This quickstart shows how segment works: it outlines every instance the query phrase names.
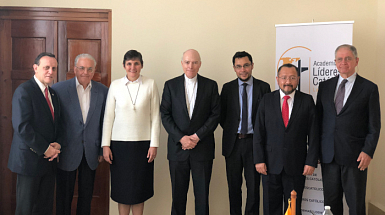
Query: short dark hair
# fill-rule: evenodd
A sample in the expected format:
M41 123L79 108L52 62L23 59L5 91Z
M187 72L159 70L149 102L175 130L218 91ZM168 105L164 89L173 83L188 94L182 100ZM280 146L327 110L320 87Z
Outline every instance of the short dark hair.
M138 59L141 63L142 67L143 65L143 61L141 53L135 50L130 50L125 53L123 61L123 65L125 65L125 62L129 60L136 59Z
M40 60L41 58L46 56L51 57L56 59L55 55L51 53L47 52L43 52L39 54L36 58L34 62L34 64L38 65L39 67L40 63Z
M298 67L292 64L288 63L289 64L283 64L283 65L279 67L277 74L278 77L280 71L283 67L290 68L295 68L295 69L297 73L298 76Z
M248 57L248 59L249 59L251 63L253 63L252 56L248 53L245 51L240 51L236 52L232 59L233 66L235 63L235 59L238 58Z

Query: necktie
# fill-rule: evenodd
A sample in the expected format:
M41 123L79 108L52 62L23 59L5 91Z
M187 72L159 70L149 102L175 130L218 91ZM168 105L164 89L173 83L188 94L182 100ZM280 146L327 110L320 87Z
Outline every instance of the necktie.
M289 109L287 100L291 97L289 96L285 96L283 97L284 99L282 107L282 116L284 123L284 124L286 128L289 120Z
M343 103L345 94L345 85L347 81L347 79L344 79L340 84L340 85L337 92L335 100L335 106L337 114L339 114L343 107Z
M45 90L45 98L47 102L51 112L53 120L54 120L54 112L50 101L48 95L48 87L46 87Z
M243 83L243 87L242 102L242 115L241 132L243 134L247 134L248 132L248 110L247 93L246 88L248 84L247 83Z

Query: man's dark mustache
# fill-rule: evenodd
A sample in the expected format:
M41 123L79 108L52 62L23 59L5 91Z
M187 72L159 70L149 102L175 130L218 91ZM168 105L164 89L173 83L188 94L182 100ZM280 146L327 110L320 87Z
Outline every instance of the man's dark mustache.
M288 86L293 88L293 85L284 85L284 87L287 87Z

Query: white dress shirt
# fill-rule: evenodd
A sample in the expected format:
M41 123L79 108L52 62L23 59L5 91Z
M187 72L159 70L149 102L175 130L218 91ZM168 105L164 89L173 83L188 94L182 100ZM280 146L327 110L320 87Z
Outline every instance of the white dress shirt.
M288 105L289 109L289 120L292 112L294 102L294 98L296 90L294 90L290 95L289 93L290 98L288 99L287 100ZM287 96L281 91L283 90L279 90L280 94L280 99L281 97L280 101L281 109L282 112L282 105L283 107L284 98L282 97Z
M186 103L187 107L190 119L191 119L193 112L195 104L196 97L198 84L197 79L197 74L194 78L190 79L185 75L185 85Z
M82 113L83 121L84 125L86 122L87 116L89 111L90 103L90 99L92 84L90 80L90 82L87 86L86 89L79 83L77 78L75 76L76 82L76 87L80 105Z

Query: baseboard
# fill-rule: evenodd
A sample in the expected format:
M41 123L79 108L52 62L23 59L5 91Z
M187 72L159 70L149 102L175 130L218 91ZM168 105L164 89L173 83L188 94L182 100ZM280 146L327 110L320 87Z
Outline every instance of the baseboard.
M371 203L368 203L368 214L373 215L385 215L385 211L382 210Z

